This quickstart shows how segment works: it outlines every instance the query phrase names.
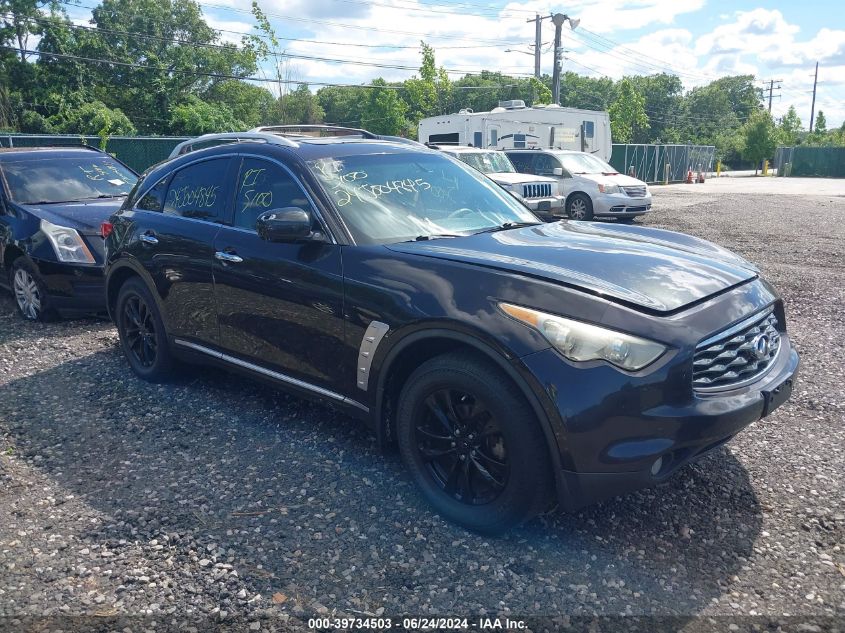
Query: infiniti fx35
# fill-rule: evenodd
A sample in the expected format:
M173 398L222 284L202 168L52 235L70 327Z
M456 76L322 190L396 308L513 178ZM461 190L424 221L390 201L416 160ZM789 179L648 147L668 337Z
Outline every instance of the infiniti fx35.
M116 214L107 243L107 302L129 365L139 377L157 382L172 374L179 361L221 365L336 406L371 423L381 444L395 443L422 495L445 517L481 532L498 533L548 508L554 501L569 509L662 480L775 409L789 397L800 361L788 337L782 301L753 265L723 248L691 236L650 228L565 220L547 225L480 172L429 149L355 135L321 138L254 134L220 146L188 152L147 171Z

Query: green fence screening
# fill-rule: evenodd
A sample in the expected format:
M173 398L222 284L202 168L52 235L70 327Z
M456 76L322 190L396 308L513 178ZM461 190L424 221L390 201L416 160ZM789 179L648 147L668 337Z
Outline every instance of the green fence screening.
M628 174L633 171L635 177L649 183L664 182L666 165L669 164L668 182L680 182L684 181L690 169L695 174L699 169L706 173L715 171L715 146L674 144L668 145L636 144L613 144L612 151L611 164L618 172Z
M106 151L112 154L138 172L142 172L150 166L167 158L174 147L180 142L187 139L183 137L110 137L107 143ZM85 145L100 147L100 138L95 136L61 135L40 135L2 134L0 138L0 147L76 146Z
M788 176L825 177L841 178L845 177L845 147L828 147L797 146L793 147L779 147L776 152L774 165L777 170L778 175Z

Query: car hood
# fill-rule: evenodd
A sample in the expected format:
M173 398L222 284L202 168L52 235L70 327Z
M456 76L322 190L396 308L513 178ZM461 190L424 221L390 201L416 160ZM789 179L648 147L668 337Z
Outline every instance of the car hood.
M44 219L54 224L75 229L86 234L100 234L101 224L120 208L124 200L123 197L94 200L41 205L19 204L19 206L39 218Z
M600 173L591 173L587 174L576 174L575 176L578 178L589 180L596 183L607 184L613 184L623 186L646 186L645 182L624 174L604 175Z
M556 183L555 179L542 176L521 173L501 172L489 173L485 174L491 179L498 183L505 184L545 183Z
M395 251L468 263L541 278L579 289L650 312L662 313L674 311L757 277L757 268L740 257L711 243L687 235L656 229L571 221L552 223L463 237L394 244L387 247Z

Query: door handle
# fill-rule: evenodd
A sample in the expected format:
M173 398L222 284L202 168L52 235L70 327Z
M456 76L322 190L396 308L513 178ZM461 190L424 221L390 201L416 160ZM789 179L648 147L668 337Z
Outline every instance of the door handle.
M154 233L148 231L140 235L139 240L147 244L154 245L159 243L158 239Z
M235 254L223 251L216 251L215 254L215 258L222 261L226 262L235 263L239 263L243 262L243 258Z

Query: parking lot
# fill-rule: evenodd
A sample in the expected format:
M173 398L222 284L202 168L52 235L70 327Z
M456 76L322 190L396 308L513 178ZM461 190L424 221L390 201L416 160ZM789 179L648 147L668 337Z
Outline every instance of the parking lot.
M88 319L41 325L21 321L8 294L0 297L0 616L148 616L147 623L168 614L186 621L226 620L252 630L292 627L315 615L465 615L558 616L623 615L801 617L788 622L825 629L829 616L845 617L845 262L845 182L767 178L654 188L654 212L637 223L690 233L725 245L756 263L785 298L789 330L802 356L801 381L788 404L659 487L614 499L575 514L551 513L499 539L482 538L440 519L423 502L394 452L383 456L362 424L330 410L216 370L191 370L172 385L147 385L129 373L110 323Z

